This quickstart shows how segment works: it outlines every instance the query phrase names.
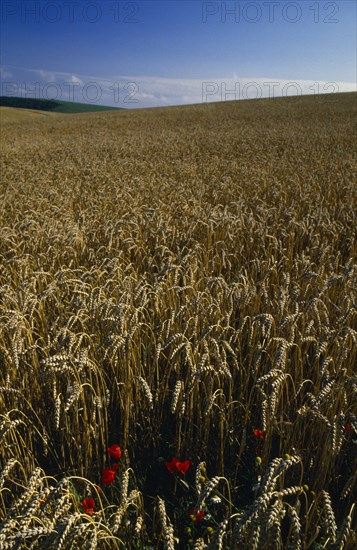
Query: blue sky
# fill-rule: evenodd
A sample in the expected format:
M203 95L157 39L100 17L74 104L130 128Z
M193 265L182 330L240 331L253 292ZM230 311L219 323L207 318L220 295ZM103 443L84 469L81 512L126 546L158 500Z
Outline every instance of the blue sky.
M247 98L356 90L356 3L352 0L302 0L298 1L272 0L211 1L191 0L137 0L133 1L101 0L3 0L1 10L1 94L81 101L134 108Z

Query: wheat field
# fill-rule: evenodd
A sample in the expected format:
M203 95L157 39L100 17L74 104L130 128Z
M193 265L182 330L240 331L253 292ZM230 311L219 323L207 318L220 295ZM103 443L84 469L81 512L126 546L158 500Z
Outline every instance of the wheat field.
M1 117L0 276L0 547L4 549L254 549L352 549L356 543L356 454L357 432L355 213L356 209L356 93L72 115L18 117Z

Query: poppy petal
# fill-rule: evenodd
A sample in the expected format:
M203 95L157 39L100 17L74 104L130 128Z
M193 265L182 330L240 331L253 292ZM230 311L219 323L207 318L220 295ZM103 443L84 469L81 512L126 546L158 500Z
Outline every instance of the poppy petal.
M178 460L176 459L178 458L174 458L169 462L165 462L165 465L169 472L172 474L174 473L177 467Z
M116 460L119 460L122 454L120 446L117 444L113 444L112 446L107 449L109 455Z
M119 465L114 464L113 467L113 468L107 468L102 471L102 483L105 484L109 484L113 482L115 478L115 473L118 466ZM114 467L115 465L116 467L115 469Z
M82 505L86 514L92 515L94 512L95 502L93 499L89 498L85 498L82 502Z
M177 470L178 470L183 474L185 474L189 468L190 466L190 461L188 460L186 460L182 462L178 462L176 466Z

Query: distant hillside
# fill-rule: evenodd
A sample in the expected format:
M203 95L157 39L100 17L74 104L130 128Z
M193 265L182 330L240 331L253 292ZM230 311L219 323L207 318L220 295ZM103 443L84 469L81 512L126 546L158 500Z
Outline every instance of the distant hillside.
M0 96L0 106L20 108L63 113L75 113L92 112L113 110L122 109L118 108L98 105L92 104L88 104L55 100L51 100L31 98Z

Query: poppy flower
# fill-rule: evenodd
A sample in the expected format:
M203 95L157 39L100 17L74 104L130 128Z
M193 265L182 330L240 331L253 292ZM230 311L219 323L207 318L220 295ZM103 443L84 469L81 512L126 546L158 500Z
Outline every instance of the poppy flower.
M177 462L176 466L177 470L184 474L186 473L190 466L190 461L188 460L186 460L182 462Z
M346 433L347 432L351 429L351 424L349 423L345 423L343 427L343 429Z
M190 461L188 460L181 462L175 457L169 462L165 462L165 465L168 470L171 474L174 474L176 470L177 471L181 472L182 474L186 473L190 466Z
M263 440L264 438L264 434L262 430L256 429L254 431L253 429L254 436L258 438L259 439Z
M172 474L175 472L177 467L178 459L174 457L170 462L165 462L165 465L169 472Z
M109 484L111 484L114 480L116 471L119 466L118 464L112 464L114 465L110 468L107 468L103 469L102 474L102 483L106 485Z
M195 512L194 514L195 509L196 508L192 507L189 512L189 515L192 521L197 522L201 522L204 516L205 516L205 512L203 510L199 510L195 516Z
M95 501L93 499L89 498L85 498L82 502L82 505L86 514L92 515L94 512Z
M108 453L113 459L118 460L120 459L121 455L121 449L119 445L117 444L113 444L112 446L107 449Z

